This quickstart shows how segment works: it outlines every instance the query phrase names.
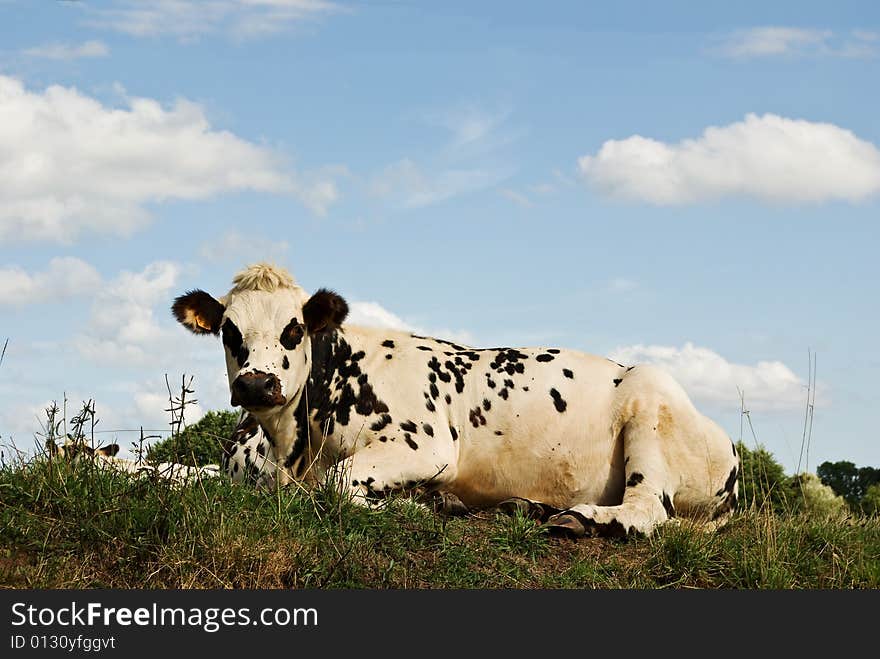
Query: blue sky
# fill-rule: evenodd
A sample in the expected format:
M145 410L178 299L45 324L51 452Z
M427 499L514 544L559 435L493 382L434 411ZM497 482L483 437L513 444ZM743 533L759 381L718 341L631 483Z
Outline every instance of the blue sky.
M283 263L307 289L330 286L349 299L357 322L412 328L481 345L558 345L637 362L654 361L674 373L701 408L739 438L741 389L758 437L791 472L797 466L803 430L809 351L816 351L818 385L809 464L843 459L880 466L880 439L874 423L880 308L877 303L880 190L880 10L872 3L614 3L363 3L322 0L185 0L38 3L0 0L0 342L10 339L0 370L0 439L29 448L48 401L95 399L102 429L167 428L165 380L193 374L200 412L229 404L220 343L187 335L167 311L174 296L196 286L222 295L239 267L259 259ZM133 433L105 433L128 445Z

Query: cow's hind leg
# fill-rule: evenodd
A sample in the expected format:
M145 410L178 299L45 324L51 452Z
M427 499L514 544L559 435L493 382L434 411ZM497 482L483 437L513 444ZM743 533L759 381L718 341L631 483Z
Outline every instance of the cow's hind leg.
M673 500L675 490L661 447L661 440L657 433L657 421L649 417L643 416L631 420L624 429L624 455L625 487L622 501L620 505L602 506L584 503L575 505L568 509L550 517L547 524L551 531L557 531L574 536L595 535L621 537L631 534L650 534L658 525L675 516Z

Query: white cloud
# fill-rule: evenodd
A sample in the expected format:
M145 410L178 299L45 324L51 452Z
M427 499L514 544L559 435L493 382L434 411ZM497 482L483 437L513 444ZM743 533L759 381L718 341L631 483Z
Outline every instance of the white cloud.
M30 274L16 266L0 269L0 305L14 305L21 306L29 304L61 300L74 296L94 293L100 285L101 277L94 267L79 259L71 257L52 258L46 271Z
M71 60L83 58L90 58L103 57L109 55L109 49L102 41L91 40L77 45L58 43L45 44L41 46L26 49L22 52L27 57L57 60Z
M443 131L444 139L434 150L427 149L417 160L406 156L387 166L367 181L367 194L403 209L416 209L426 207L462 195L493 187L510 177L513 172L510 157L502 157L501 151L516 139L517 134L505 127L509 111L487 113L471 105L448 110L424 113L416 120L425 126L439 128Z
M104 285L96 297L88 327L73 338L73 344L83 357L95 363L127 367L173 365L181 345L180 337L170 323L159 324L153 310L160 302L169 307L181 268L172 262L153 262L139 273L123 272L112 281Z
M346 322L358 325L362 325L387 328L408 331L415 331L414 327L404 321L398 316L387 310L376 302L362 301L351 302L349 315Z
M203 243L198 251L201 258L206 261L227 263L233 265L237 262L241 265L252 262L279 260L289 249L288 241L277 239L272 240L252 234L244 234L235 230L228 230L222 234Z
M346 322L351 324L392 329L409 332L424 336L431 336L467 344L473 344L473 337L469 332L461 330L452 330L444 328L427 329L417 324L410 323L377 303L369 301L355 301L350 304L350 311Z
M337 198L333 181L313 180L306 182L284 168L278 154L224 131L212 129L200 105L180 99L167 109L153 99L129 98L127 108L111 108L71 87L51 86L43 92L28 92L20 81L0 74L0 182L0 241L21 240L71 241L84 231L127 235L150 220L145 205L171 199L199 200L225 192L247 190L291 195L319 214Z
M620 277L610 279L607 286L608 290L613 293L623 293L631 291L638 288L638 282L631 279Z
M133 394L133 408L129 411L130 418L143 427L158 430L170 428L171 415L168 411L170 404L168 393L163 381L161 386L157 385L151 388L142 387ZM205 411L199 401L192 404L187 405L184 414L185 425L190 425L195 423L205 415ZM179 395L179 391L172 388L172 394L175 398Z
M373 178L369 186L370 193L375 197L387 200L405 209L422 208L464 194L488 188L504 180L508 174L503 170L476 168L467 169L451 168L428 172L411 160L406 158L386 167L381 173Z
M802 409L805 403L806 384L781 361L760 361L753 365L732 363L714 351L688 342L682 347L651 345L636 345L618 348L610 354L611 358L623 364L652 363L669 372L693 398L699 401L733 407L740 405L737 388L744 392L747 406L753 409L776 410Z
M515 190L506 188L499 191L503 196L521 207L528 208L534 206L528 196Z
M760 26L735 31L722 38L720 45L713 50L723 56L735 58L827 56L863 58L875 57L878 53L874 43L876 39L876 33L863 30L854 30L849 33L837 33L828 29L802 28L786 26Z
M322 0L212 0L204 2L195 2L191 0L123 0L114 8L91 9L85 24L138 37L152 37L169 35L188 42L204 35L219 33L238 39L247 39L285 31L305 22L344 10L338 4Z
M743 121L719 127L707 127L699 138L670 144L637 135L621 140L607 140L596 154L581 157L578 162L580 171L586 180L601 192L619 198L639 200L661 205L690 203L730 196L744 196L772 202L820 202L832 200L860 201L880 192L880 153L876 146L833 124L790 119L771 114L760 115L748 114Z

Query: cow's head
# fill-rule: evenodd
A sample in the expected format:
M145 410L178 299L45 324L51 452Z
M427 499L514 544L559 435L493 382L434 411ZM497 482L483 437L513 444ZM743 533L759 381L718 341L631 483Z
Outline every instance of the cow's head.
M311 337L338 327L347 315L348 307L343 298L329 290L321 289L309 297L285 270L266 264L257 264L242 271L233 279L234 287L226 296L218 299L201 290L190 291L176 298L172 310L178 321L194 333L221 335L225 353L232 405L239 405L261 417L298 400L308 378L311 366Z

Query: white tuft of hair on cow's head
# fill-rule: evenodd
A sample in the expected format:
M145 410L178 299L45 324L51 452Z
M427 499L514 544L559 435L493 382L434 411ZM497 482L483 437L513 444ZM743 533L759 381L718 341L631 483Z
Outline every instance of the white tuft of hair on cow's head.
M178 321L195 333L221 335L224 348L232 405L244 407L258 418L277 413L280 408L297 404L310 374L311 364L311 336L337 328L347 316L348 307L343 298L329 290L321 289L310 297L284 268L265 263L257 263L234 275L232 289L218 300L201 290L192 290L176 298L171 308Z

